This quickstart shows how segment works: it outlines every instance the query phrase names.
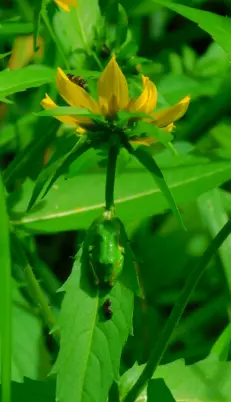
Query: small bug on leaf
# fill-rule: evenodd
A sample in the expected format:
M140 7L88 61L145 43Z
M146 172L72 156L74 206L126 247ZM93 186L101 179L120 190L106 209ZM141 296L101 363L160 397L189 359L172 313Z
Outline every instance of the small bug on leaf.
M83 89L87 89L88 87L87 81L82 77L80 76L76 76L71 74L67 74L67 76L71 82L83 88Z
M112 307L111 306L111 301L112 300L108 299L104 302L103 307L104 315L107 320L111 319L113 315Z

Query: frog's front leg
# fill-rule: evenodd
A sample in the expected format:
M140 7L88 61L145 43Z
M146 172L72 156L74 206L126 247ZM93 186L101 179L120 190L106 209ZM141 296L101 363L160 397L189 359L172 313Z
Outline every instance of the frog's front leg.
M89 256L89 262L91 269L94 279L94 283L97 287L99 284L99 279L94 268L94 264L92 258L92 254L94 246L95 245L90 245L89 248L89 252L88 250Z

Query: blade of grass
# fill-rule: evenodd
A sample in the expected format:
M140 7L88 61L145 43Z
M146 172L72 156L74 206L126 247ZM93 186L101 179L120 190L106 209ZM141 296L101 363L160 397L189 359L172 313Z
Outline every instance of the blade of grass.
M34 300L36 304L40 307L42 315L47 326L52 332L52 334L57 343L59 344L59 333L55 330L56 326L56 321L52 311L49 305L46 297L37 280L35 276L32 268L28 261L26 254L17 237L13 232L12 234L12 248L15 253L20 261L20 265L23 267L27 281L27 283L31 296Z
M179 322L189 300L195 288L203 274L211 257L219 248L230 234L231 230L231 220L229 220L212 241L196 265L187 278L184 286L177 300L167 321L160 334L155 346L151 352L150 357L141 375L125 397L124 402L134 402L138 396L152 377L162 358L168 346L174 331Z
M201 215L210 234L213 238L215 236L228 220L228 215L225 210L219 189L216 188L211 191L200 196L198 200L198 204ZM220 248L218 252L221 260L223 270L222 274L225 279L230 301L231 303L231 268L230 264L231 258L231 236L229 236L224 243Z
M135 150L131 152L148 171L152 174L154 179L159 187L161 191L164 195L169 204L169 205L184 230L185 228L180 212L171 192L160 169L155 161L153 157L149 152L144 146L140 146Z
M210 355L216 355L220 361L225 361L228 359L230 346L231 334L231 323L229 323L217 340L214 344L210 352Z
M9 222L5 198L5 191L1 174L0 175L0 220L1 224L0 239L0 247L1 245L0 254L0 330L1 352L1 402L10 402L11 398L11 338L12 330L11 315L12 301L11 294L12 290L11 285L11 260L10 245Z
M70 65L68 60L65 54L61 44L59 40L55 34L51 25L45 9L43 11L42 9L41 16L42 18L52 39L56 45L64 64L66 69L70 70Z

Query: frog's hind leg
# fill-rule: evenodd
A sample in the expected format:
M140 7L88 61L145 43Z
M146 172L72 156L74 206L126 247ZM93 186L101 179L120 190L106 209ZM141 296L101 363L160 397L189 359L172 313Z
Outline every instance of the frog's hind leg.
M94 279L94 283L97 287L99 284L99 279L97 275L92 262L90 258L89 259L89 263L91 271L92 275L93 274ZM92 250L89 250L89 254L91 255L92 254Z

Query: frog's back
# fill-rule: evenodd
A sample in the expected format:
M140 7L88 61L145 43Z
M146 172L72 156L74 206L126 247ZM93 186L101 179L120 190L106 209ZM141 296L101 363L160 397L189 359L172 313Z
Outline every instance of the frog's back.
M115 228L109 220L106 225L100 225L99 229L100 237L100 261L102 264L109 265L114 264L116 258L118 243L118 235L116 231L115 232Z

